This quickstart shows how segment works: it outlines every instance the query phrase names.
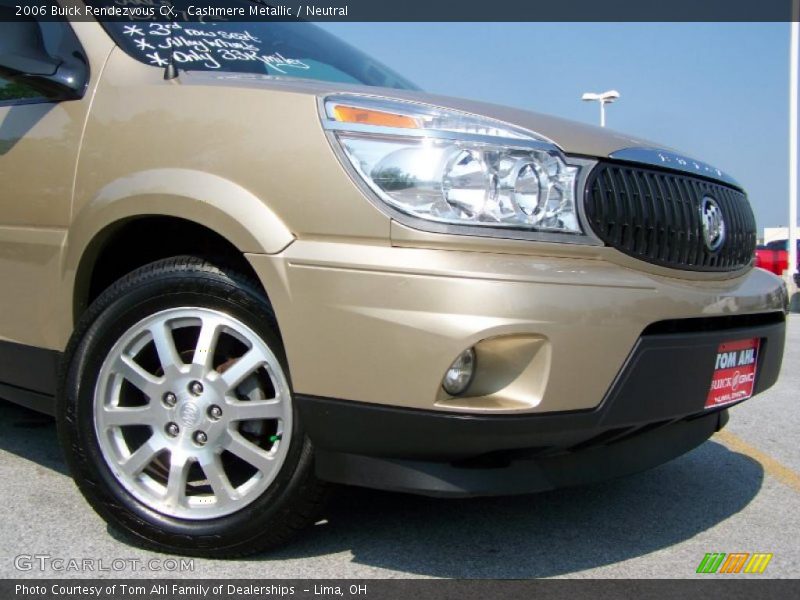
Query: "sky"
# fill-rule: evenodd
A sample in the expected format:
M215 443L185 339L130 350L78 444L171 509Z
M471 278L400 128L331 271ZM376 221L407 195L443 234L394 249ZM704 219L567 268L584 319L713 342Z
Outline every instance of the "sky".
M788 221L789 23L347 23L321 23L324 28L383 62L427 91L508 105L599 125L599 106L579 100L582 93L617 89L622 99L607 108L607 127L655 141L716 166L736 178L748 191L761 235L763 227L785 226Z

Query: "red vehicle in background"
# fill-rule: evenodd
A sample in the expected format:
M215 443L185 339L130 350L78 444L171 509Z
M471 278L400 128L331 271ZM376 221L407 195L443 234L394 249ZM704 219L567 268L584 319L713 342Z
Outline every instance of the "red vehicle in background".
M755 266L771 272L781 277L788 266L788 239L771 241L765 245L758 246L756 250ZM800 278L800 274L796 273L794 276L796 283ZM798 253L800 256L800 240L798 240Z

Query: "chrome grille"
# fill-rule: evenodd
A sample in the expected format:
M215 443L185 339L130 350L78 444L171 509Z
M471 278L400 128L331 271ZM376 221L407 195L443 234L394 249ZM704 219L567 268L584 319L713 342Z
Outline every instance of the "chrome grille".
M585 195L585 212L591 228L602 241L628 255L647 262L671 268L698 271L733 271L749 265L754 255L756 240L756 223L746 195L738 189L718 182L675 172L610 162L600 162L588 177ZM722 210L726 228L726 240L716 251L709 250L705 243L701 225L700 206L705 195L714 198Z

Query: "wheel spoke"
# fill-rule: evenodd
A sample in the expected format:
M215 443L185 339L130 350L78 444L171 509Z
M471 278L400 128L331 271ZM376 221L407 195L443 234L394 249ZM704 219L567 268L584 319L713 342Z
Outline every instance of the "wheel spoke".
M231 433L230 438L225 448L227 450L260 471L265 474L274 469L274 463L267 452L247 440L238 433Z
M200 464L207 480L213 491L219 506L225 505L238 498L238 494L231 484L224 470L220 456L217 454L205 454L200 457Z
M219 334L220 328L220 323L214 319L208 318L203 318L200 332L192 361L193 364L203 366L207 371L211 369L214 352Z
M172 331L169 326L167 321L162 321L152 326L149 330L153 339L164 374L165 373L178 371L183 363L176 348Z
M242 381L259 367L264 364L265 360L263 356L255 349L251 349L241 357L229 368L221 374L220 378L224 383L225 387L225 391L229 391L239 385Z
M283 417L283 408L281 400L246 400L244 401L228 401L226 410L228 416L231 421L275 419Z
M102 425L107 428L112 427L122 427L136 425L150 425L154 417L151 405L135 407L104 407L101 416Z
M280 381L276 375L272 367L269 363L265 363L264 367L268 374L271 382L273 385L273 397L270 399L277 400L281 400L285 399L278 382Z
M131 358L126 355L121 355L118 359L114 366L114 371L149 397L153 395L153 388L158 385L160 380L139 365Z
M156 437L154 434L150 439L141 446L126 459L120 466L123 472L130 477L135 477L149 465L164 448L156 442Z
M165 500L168 505L173 507L181 505L185 499L188 474L191 463L183 452L172 451L170 459L170 463Z

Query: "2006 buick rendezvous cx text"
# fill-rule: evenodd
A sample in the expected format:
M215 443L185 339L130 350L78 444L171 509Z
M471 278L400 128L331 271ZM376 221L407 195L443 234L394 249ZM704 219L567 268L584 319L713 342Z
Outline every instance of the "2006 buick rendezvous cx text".
M88 4L68 5L51 4L29 5L21 3L14 4L14 15L18 17L33 16L78 17L89 16L99 18L127 18L132 20L165 18L173 20L179 17L179 13L171 3L163 3L156 6L103 4L99 5ZM235 6L187 5L184 16L191 18L204 18L209 17L217 19L234 20L238 18L292 17L297 18L332 17L349 17L349 7L301 5L296 8L282 5L270 6L254 2L249 4L241 3Z
M756 226L745 193L731 177L708 165L620 134L515 109L425 94L399 75L311 24L266 22L45 22L6 19L0 26L0 182L0 368L0 396L55 414L69 468L88 502L111 524L151 548L209 556L235 556L279 545L317 516L329 482L443 496L530 493L634 472L662 463L695 447L726 424L728 407L772 386L782 361L786 291L778 277L752 267Z

